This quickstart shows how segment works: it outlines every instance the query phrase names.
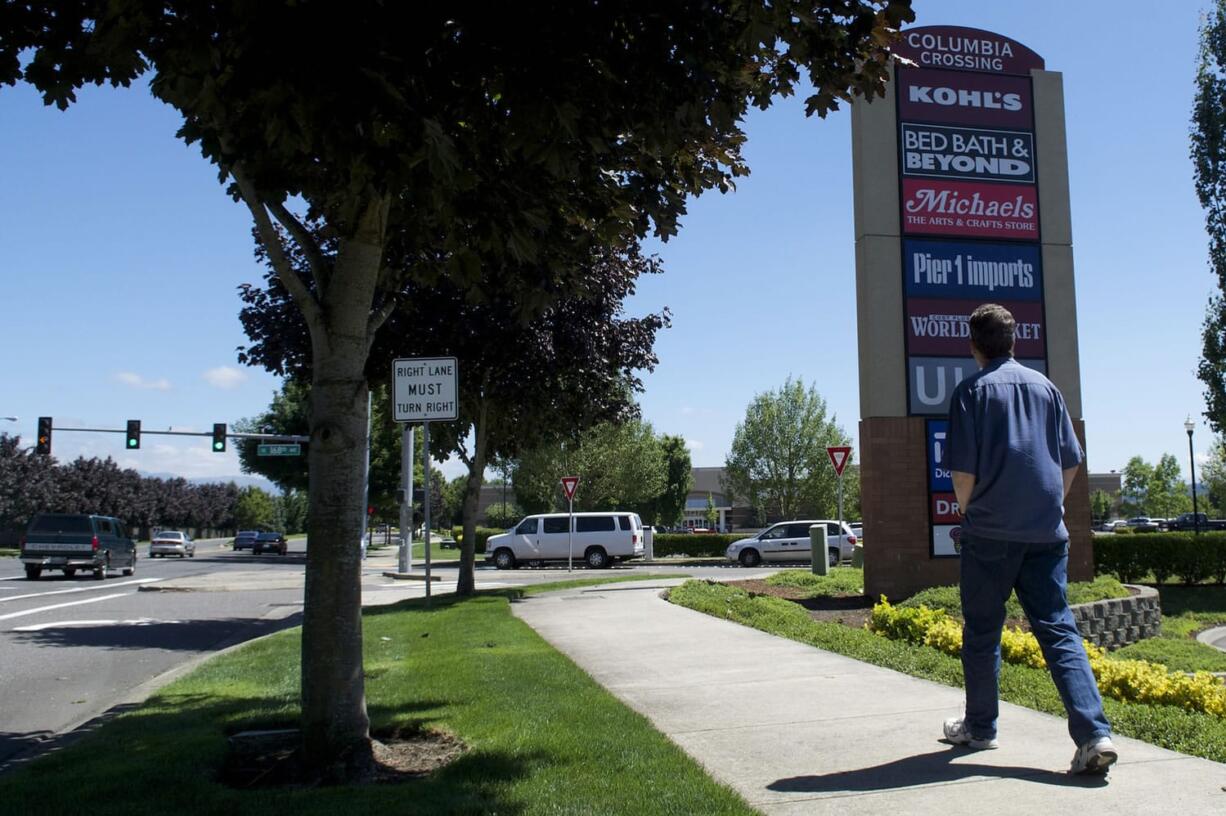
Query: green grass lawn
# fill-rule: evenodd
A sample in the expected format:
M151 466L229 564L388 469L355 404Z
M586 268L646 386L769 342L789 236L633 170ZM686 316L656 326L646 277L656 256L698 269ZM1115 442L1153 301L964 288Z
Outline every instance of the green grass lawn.
M676 746L606 692L509 612L513 591L467 599L436 598L431 610L414 601L365 611L366 695L373 727L414 726L443 730L458 736L470 749L459 760L428 778L392 785L239 792L213 781L226 755L225 735L241 729L292 725L298 712L299 630L289 630L215 659L72 746L0 779L0 811L17 814L310 814L363 813L552 814L752 814L752 810L729 789L714 782ZM568 583L578 585L608 582L603 577Z
M1175 586L1163 585L1158 587L1163 615L1161 636L1144 640L1114 652L1113 656L1123 659L1141 659L1162 663L1172 670L1226 672L1226 653L1195 640L1195 633L1216 626L1226 626L1226 587L1212 586Z
M859 660L951 686L962 687L963 679L960 659L931 648L887 639L864 629L811 619L800 605L778 598L750 595L743 590L710 582L690 581L670 591L669 599L674 603ZM1173 750L1226 763L1226 720L1216 716L1186 711L1177 707L1127 703L1106 699L1104 705L1115 732ZM1064 716L1063 706L1047 671L1004 663L1000 677L1001 699L1058 716Z
M815 574L810 570L791 569L778 572L765 579L768 585L798 589L804 592L805 597L843 597L863 595L863 569L850 567L835 567L825 576Z
M0 548L0 557L16 557L20 554L18 549Z

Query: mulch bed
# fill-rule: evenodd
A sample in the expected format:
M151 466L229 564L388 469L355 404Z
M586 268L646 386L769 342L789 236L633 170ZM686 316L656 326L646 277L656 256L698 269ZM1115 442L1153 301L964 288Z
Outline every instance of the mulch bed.
M272 731L248 732L230 738L231 749L220 775L221 783L237 789L308 788L329 784L329 780L321 778L316 770L308 768L301 760L300 735L296 728ZM398 728L388 731L372 732L373 765L359 781L363 783L393 783L423 777L458 759L467 747L455 736L443 732L409 728Z
M874 601L865 595L842 597L806 597L805 590L793 587L769 585L765 580L758 579L740 580L728 583L728 585L741 588L752 594L773 596L792 601L805 608L813 620L843 624L855 628L862 628L869 617Z

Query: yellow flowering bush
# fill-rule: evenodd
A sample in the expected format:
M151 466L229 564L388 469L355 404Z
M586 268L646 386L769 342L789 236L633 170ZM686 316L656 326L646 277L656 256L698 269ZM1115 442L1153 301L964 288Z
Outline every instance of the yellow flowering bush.
M1083 641L1102 695L1123 701L1176 706L1226 718L1226 684L1209 672L1198 672L1192 675L1169 671L1165 665L1138 660L1113 660L1102 647ZM873 608L865 627L884 637L932 647L952 656L960 656L962 644L961 625L942 610L925 607L901 608L892 606L884 596ZM1002 659L1010 663L1039 669L1046 666L1038 641L1032 634L1016 628L1005 627L1001 641Z

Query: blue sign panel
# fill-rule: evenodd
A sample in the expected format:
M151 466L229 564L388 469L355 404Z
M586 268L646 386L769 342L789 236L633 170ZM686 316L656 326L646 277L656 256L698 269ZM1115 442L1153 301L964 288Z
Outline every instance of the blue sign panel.
M1036 245L905 239L903 243L904 273L907 296L972 300L983 302L1018 301L1041 301L1043 292L1040 247Z
M934 493L952 493L954 489L950 472L944 462L948 424L948 420L928 420L926 424L927 436L927 456L929 475L929 492Z

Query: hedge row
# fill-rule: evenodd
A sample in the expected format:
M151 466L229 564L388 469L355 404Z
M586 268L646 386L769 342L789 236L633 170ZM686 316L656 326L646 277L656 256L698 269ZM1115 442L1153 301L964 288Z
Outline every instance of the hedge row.
M653 540L653 557L676 556L703 557L723 557L728 546L732 543L747 537L743 534L714 534L696 533L690 534L678 533L674 534L656 533Z
M504 533L505 529L500 528L478 527L475 530L476 546L474 552L478 554L484 553L487 541L490 536ZM460 525L452 528L452 535L455 539L457 543L462 545L463 541L463 529Z
M1211 532L1198 535L1190 532L1170 532L1124 536L1096 536L1093 542L1096 573L1114 573L1121 581L1132 582L1152 574L1156 583L1164 583L1173 576L1190 586L1211 579L1220 585L1226 583L1226 532Z

